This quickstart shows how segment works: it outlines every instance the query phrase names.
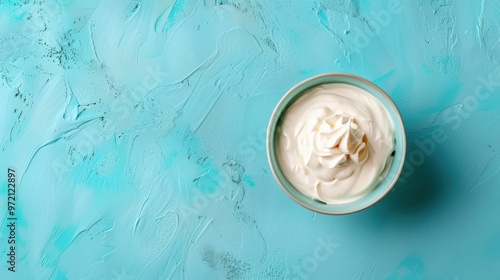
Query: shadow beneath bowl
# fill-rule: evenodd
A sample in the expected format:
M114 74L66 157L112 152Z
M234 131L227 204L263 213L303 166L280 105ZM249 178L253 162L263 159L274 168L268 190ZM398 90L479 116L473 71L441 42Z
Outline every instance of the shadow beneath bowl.
M340 219L346 223L345 226L360 226L365 230L369 231L384 228L388 225L396 226L398 228L420 228L426 224L429 220L436 216L437 212L444 211L443 202L446 193L443 187L442 180L439 176L439 169L435 169L437 163L428 158L424 163L416 169L411 175L401 179L387 195L383 199L367 209L361 211L344 217Z
M434 162L428 158L425 163L416 169L411 176L401 177L389 194L376 205L374 207L380 208L392 212L409 215L430 211L434 208L444 192L442 188L442 183L438 173Z
M398 181L392 190L380 201L367 210L369 216L375 220L379 221L383 219L389 222L411 221L417 224L424 224L430 219L437 216L444 211L448 211L451 204L456 197L456 193L450 188L450 184L447 184L447 179L441 174L447 174L453 163L448 159L436 153L440 153L435 149L431 154L426 154L414 144L417 138L423 136L419 133L413 137L408 137L408 143L409 145L405 165L402 173ZM415 155L421 155L420 158Z

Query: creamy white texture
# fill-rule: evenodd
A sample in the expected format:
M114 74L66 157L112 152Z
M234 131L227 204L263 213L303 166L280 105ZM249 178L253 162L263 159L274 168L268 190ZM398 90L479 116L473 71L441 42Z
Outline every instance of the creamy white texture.
M331 204L338 204L347 203L358 199L368 193L385 176L384 172L392 159L391 154L394 149L394 128L388 113L380 101L370 94L362 89L346 84L335 83L318 86L311 89L295 101L283 114L277 131L276 154L278 162L283 173L294 187L309 197Z

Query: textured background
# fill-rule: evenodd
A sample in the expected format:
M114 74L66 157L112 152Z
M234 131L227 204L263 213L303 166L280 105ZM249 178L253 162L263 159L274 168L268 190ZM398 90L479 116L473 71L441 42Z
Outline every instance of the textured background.
M69 1L27 1L0 0L0 218L2 222L0 241L0 279L460 279L500 279L500 33L500 1L398 0L265 1L261 0ZM272 110L283 94L296 83L313 75L332 71L350 72L368 78L387 91L399 107L407 127L408 149L405 171L395 189L376 206L353 215L334 217L315 214L293 203L279 188L270 173L265 153L265 130ZM7 271L7 167L17 170L17 273Z

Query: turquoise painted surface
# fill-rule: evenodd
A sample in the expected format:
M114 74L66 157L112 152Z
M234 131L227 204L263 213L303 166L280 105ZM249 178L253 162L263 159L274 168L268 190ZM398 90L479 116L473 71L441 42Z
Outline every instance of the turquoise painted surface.
M500 194L500 86L499 1L260 1L252 0L188 1L0 1L0 221L0 279L500 279L500 221L497 217ZM403 176L393 192L374 207L353 215L338 217L318 215L296 205L284 195L270 174L264 150L265 128L275 104L290 87L309 76L330 71L340 71L365 76L387 91L401 110L408 132L408 158ZM16 171L16 273L8 271L9 250L8 167Z

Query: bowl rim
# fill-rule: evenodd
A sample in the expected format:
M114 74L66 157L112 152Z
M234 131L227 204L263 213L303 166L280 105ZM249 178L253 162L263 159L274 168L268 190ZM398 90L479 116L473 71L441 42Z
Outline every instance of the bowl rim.
M377 203L391 191L397 182L402 172L406 157L407 142L405 126L400 111L390 96L383 90L372 82L359 76L352 74L340 72L326 72L328 73L319 74L306 79L296 84L284 94L275 107L269 121L266 134L266 146L268 162L273 176L280 187L287 195L291 199L301 206L314 212L330 215L343 215L355 213L363 210ZM312 88L325 83L318 83L300 92L296 93L297 89L305 84L326 77L342 77L357 80L363 83L377 91L385 98L397 114L395 116L389 115L393 122L397 121L401 124L402 148L401 162L391 182L381 194L375 199L352 210L334 212L312 207L302 202L284 186L273 165L273 157L277 158L272 152L271 144L275 141L271 141L271 137L275 137L275 133L271 134L278 123L277 121L286 110L286 109L281 110L283 106L293 103L295 99L287 100L290 95L295 94L297 98ZM383 107L387 107L384 103ZM294 188L293 184L289 183ZM285 178L287 177L283 174Z

